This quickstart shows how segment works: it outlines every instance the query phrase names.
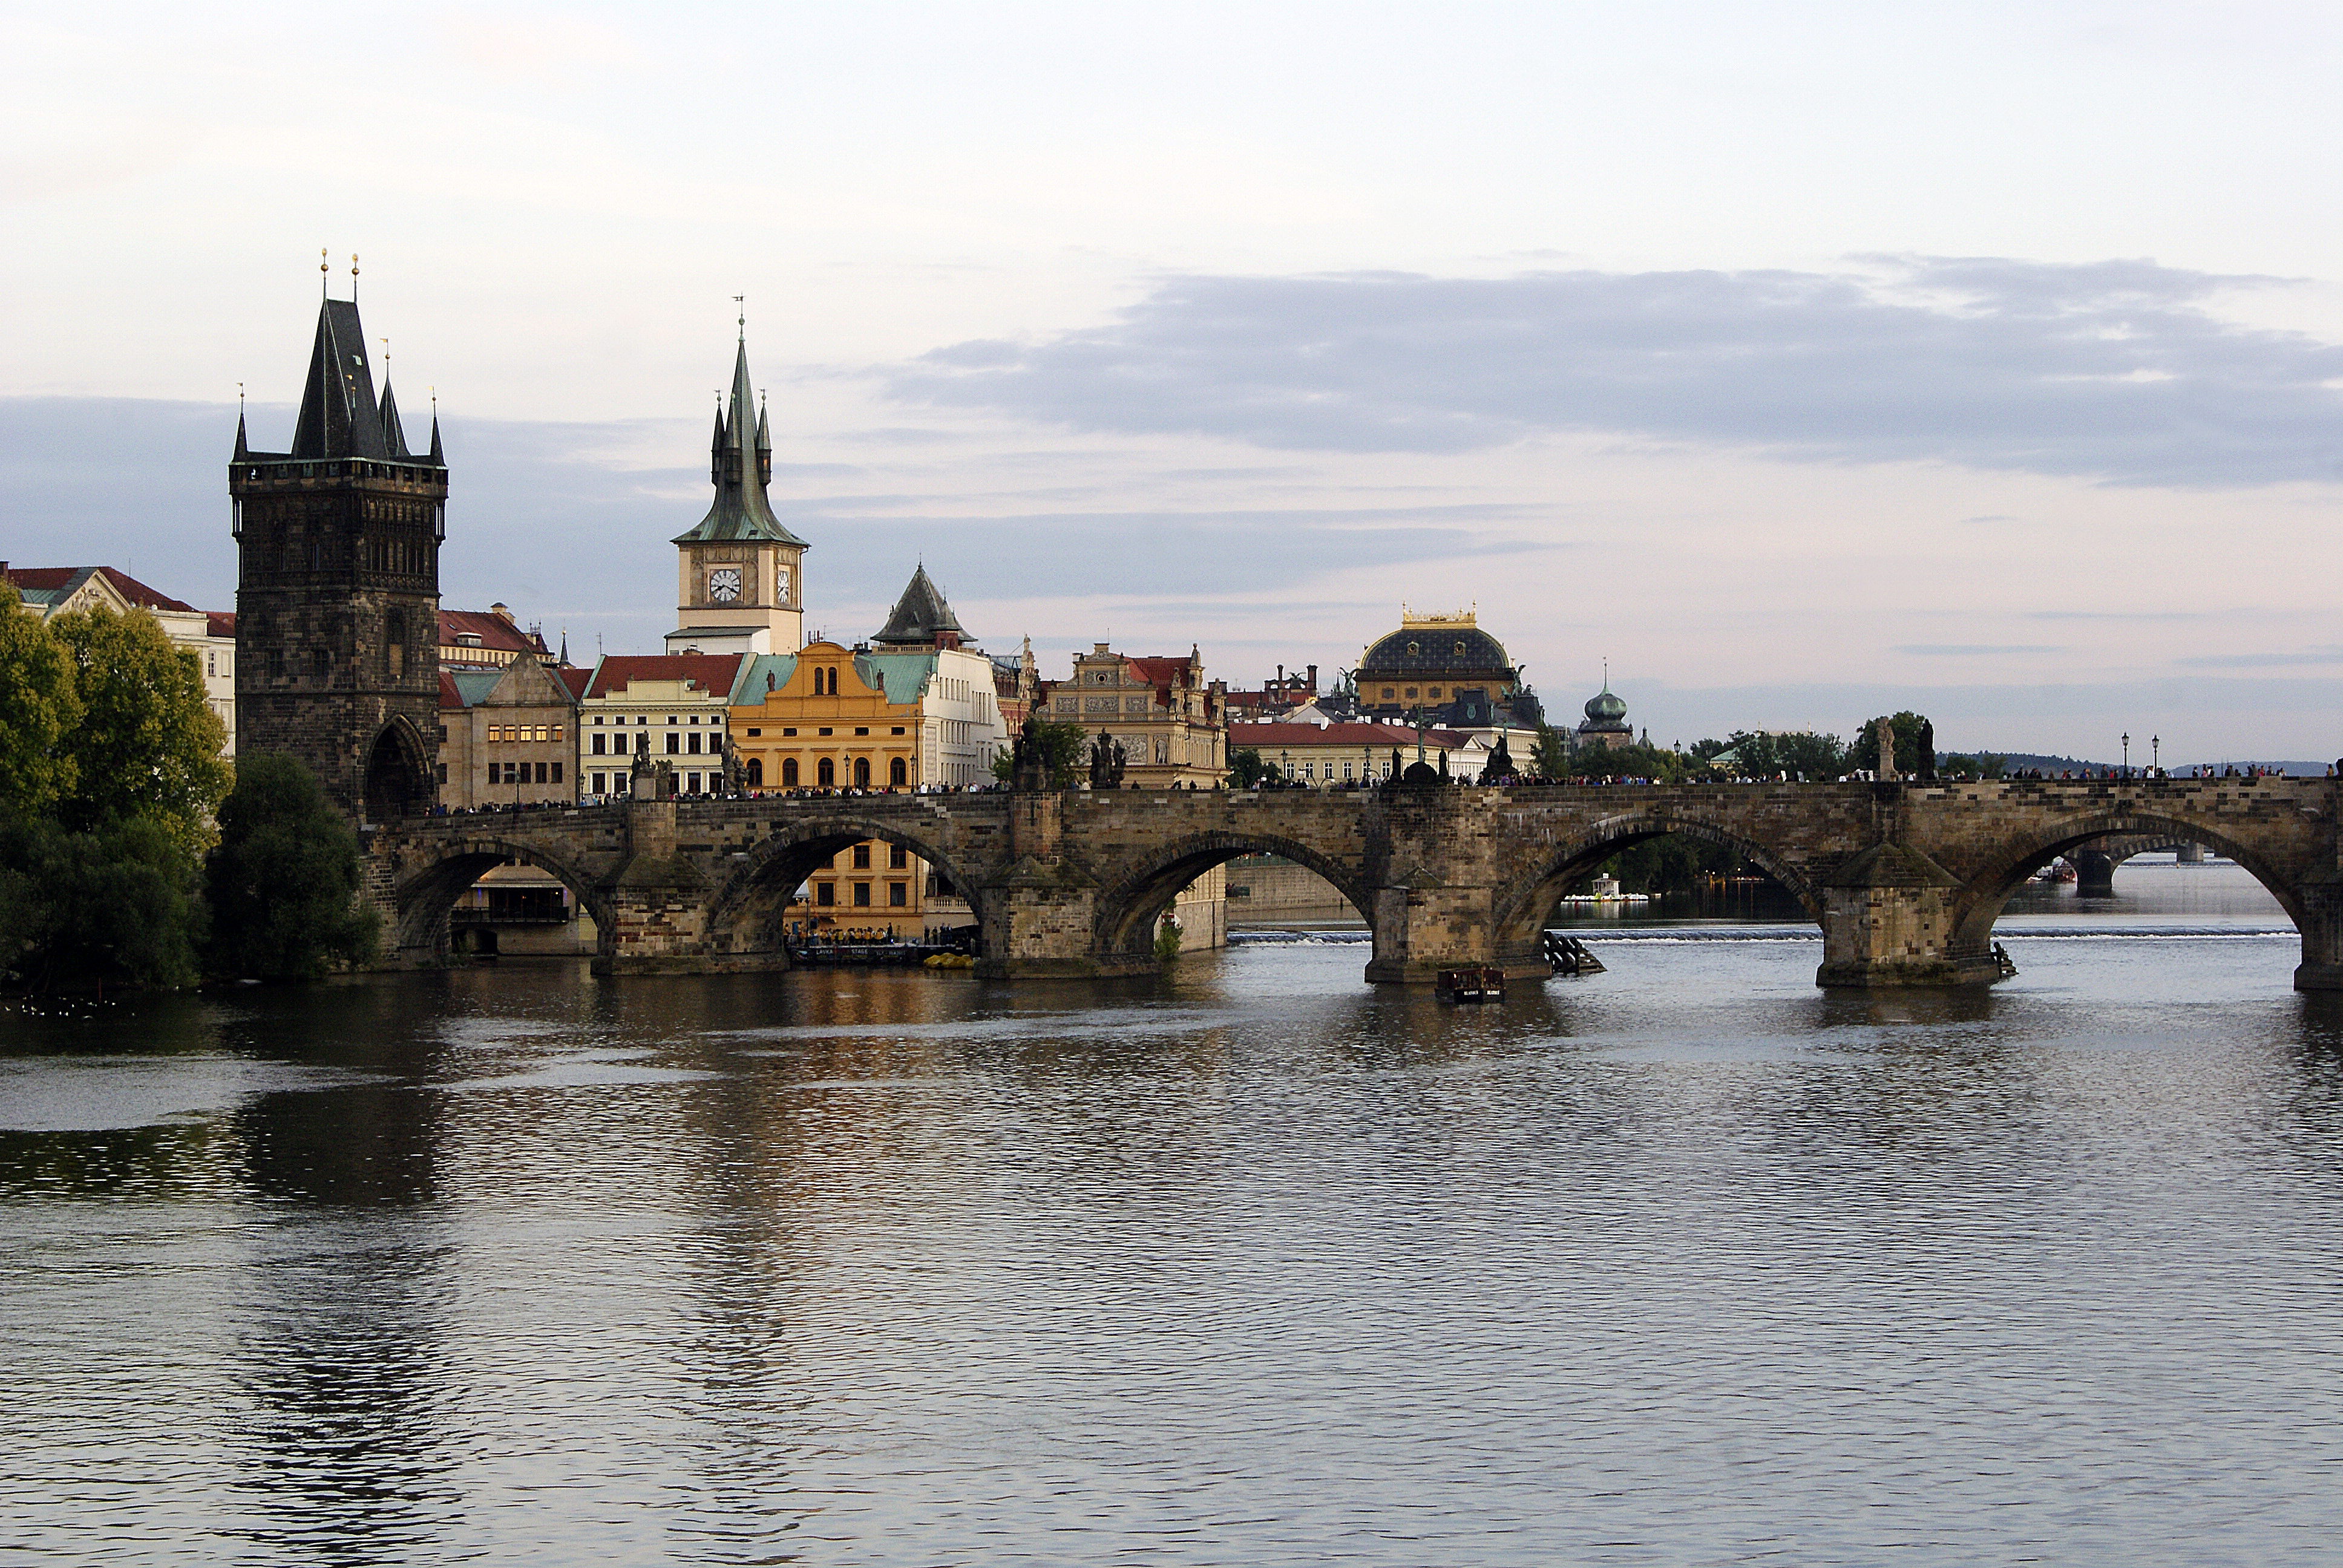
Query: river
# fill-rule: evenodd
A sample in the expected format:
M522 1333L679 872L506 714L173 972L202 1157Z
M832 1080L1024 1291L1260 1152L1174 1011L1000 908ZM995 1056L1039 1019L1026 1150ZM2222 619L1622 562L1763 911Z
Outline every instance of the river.
M2297 1563L2343 1560L2343 1004L2288 989L2298 950L2282 914L2236 867L2133 863L2108 905L2031 894L2002 923L2019 976L1966 994L1823 995L1811 927L1652 911L1589 938L1611 968L1475 1010L1363 984L1363 947L1336 932L1182 957L1164 980L1009 990L957 974L848 972L603 983L556 962L0 1013L0 1533L15 1561L301 1563Z

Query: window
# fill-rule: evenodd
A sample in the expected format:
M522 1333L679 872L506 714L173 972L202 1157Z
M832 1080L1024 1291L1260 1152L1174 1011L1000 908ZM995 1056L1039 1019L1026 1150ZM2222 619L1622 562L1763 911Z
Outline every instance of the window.
M606 754L607 736L598 733L592 737L591 747L591 753L598 756Z
M551 740L557 743L564 741L566 726L556 725L551 728Z
M605 719L603 716L596 715L593 719L594 725L599 727L605 723Z
M551 776L550 782L557 784L563 782L563 763L559 760L555 760L549 764Z
M858 727L855 731L855 735L866 737L870 734L869 727Z
M859 758L854 760L853 769L854 784L856 788L869 788L870 777L870 763L868 758Z
M1428 696L1431 700L1439 700L1442 697L1442 690L1440 687L1435 686L1429 689Z
M897 758L890 760L889 771L889 782L890 786L899 788L908 786L908 769L906 759Z
M798 732L795 727L784 727L781 733L785 738L797 736Z
M217 657L216 652L206 653L206 676L216 677L217 673Z
M902 869L907 868L909 859L907 848L900 845L890 845L889 854L889 869Z
M590 775L590 792L598 796L607 793L607 774L603 772L596 772Z
M872 865L870 846L866 842L853 847L851 863L853 868L859 869L870 869Z
M820 882L816 885L816 893L815 901L818 906L828 907L836 904L836 890L835 884L830 882Z
M447 779L447 768L445 763L437 764L437 782L444 785Z
M687 753L696 755L701 753L701 737L699 733L695 732L688 736Z
M539 761L535 764L535 773L534 781L538 783L546 783L550 781L548 778L548 764L543 761Z
M685 793L697 794L701 793L701 775L696 771L686 775Z
M679 755L681 747L681 735L677 732L667 733L665 750L668 755Z
M1418 689L1411 687L1406 689L1405 693L1406 698L1412 701L1419 696Z
M817 783L819 787L827 788L834 787L836 782L834 760L828 758L819 759L817 767Z
M1348 782L1353 780L1353 765L1347 760L1342 764L1342 778L1343 781Z
M832 735L832 729L829 727L821 727L817 729L818 736L827 737Z
M761 734L761 729L756 727L752 727L748 729L748 735L751 738L759 738Z
M888 903L890 908L908 908L908 884L900 881L890 882L888 889Z
M905 735L906 731L905 727L898 725L891 728L891 734L898 736Z
M866 881L855 883L853 887L853 905L858 908L867 908L871 906L871 884Z
M781 782L784 787L796 787L799 780L799 762L795 758L783 759L781 766Z
M762 759L752 758L748 761L746 770L746 781L750 788L761 788L764 782Z

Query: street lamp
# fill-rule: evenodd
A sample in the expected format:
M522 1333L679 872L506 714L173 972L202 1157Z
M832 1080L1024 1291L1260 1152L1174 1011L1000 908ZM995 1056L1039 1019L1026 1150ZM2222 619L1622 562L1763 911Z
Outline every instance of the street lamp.
M1281 785L1292 782L1292 773L1289 751L1281 749L1281 762L1280 781Z
M2160 735L2151 735L2151 779L2160 775Z
M2128 747L2129 738L2127 731L2121 736L2121 742L2123 747L2124 767L2124 775L2127 779L2130 777L2128 763Z

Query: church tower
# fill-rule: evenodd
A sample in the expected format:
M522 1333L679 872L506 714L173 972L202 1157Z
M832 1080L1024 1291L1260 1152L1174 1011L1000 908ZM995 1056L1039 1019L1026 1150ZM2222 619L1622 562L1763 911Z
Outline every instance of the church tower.
M324 300L290 451L252 451L241 413L229 471L233 535L239 547L236 677L240 752L287 752L308 764L331 799L357 821L377 822L430 807L437 795L438 564L448 480L435 413L427 456L409 451L387 376L377 403L356 301Z
M679 627L666 638L667 652L795 654L802 645L802 558L808 546L779 521L768 497L772 461L769 423L754 395L746 361L744 327L731 385L729 407L716 417L711 451L711 480L716 493L710 510L694 528L672 540L679 549Z

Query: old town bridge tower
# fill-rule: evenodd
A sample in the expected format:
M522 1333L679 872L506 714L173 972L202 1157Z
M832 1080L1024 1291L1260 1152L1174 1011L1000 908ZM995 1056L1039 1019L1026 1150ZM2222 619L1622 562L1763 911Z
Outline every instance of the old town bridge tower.
M447 479L435 414L427 456L409 452L387 377L377 403L357 302L324 300L290 451L273 453L250 450L241 413L229 471L234 535L239 546L236 680L240 752L287 752L308 764L331 799L355 820L379 822L432 804L437 748L437 584Z

